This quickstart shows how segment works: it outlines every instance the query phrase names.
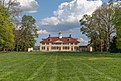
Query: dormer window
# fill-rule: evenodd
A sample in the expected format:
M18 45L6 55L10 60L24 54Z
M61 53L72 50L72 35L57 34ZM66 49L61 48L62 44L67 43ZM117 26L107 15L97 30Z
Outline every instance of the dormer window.
M67 41L70 41L70 39L67 39Z
M48 40L49 41L51 41L50 37Z

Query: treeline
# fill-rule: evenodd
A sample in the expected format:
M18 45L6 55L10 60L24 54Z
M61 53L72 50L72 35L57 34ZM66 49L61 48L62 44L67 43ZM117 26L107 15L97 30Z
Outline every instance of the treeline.
M21 20L19 17L20 16L19 14L23 12L19 9L18 5L19 7L19 4L15 1L17 0L9 0L7 5L5 5L5 0L1 0L3 1L0 1L0 50L3 51L27 51L28 48L33 47L34 47L34 46L36 42L34 38L38 37L36 23L35 25L36 21L32 16L30 16L24 15Z
M114 1L112 0L110 1L106 4L104 4L100 7L94 11L92 15L84 15L82 19L80 21L81 28L80 29L81 33L86 35L86 36L92 40L90 40L90 44L94 49L95 51L99 51L104 52L102 51L113 52L121 52L121 1Z

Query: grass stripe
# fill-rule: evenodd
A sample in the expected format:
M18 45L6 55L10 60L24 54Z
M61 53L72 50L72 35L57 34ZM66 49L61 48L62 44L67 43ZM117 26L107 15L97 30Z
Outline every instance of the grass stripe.
M73 62L72 64L72 60L66 60L69 62L73 65L73 69L79 72L81 72L81 73L86 81L90 81L90 80L86 78L80 70L79 69L81 68L76 67L76 66ZM77 80L75 81L81 81L80 76L77 75L77 73L76 74L75 73L76 77ZM73 81L73 79L71 80ZM65 60L65 59L64 58L64 60Z
M57 54L55 60L53 67L54 67L52 71L52 75L53 75L50 80L51 81L56 81L57 77Z
M28 58L25 53L25 55L21 54L21 56L20 54L18 58L18 53L16 57L16 55L14 56L12 56L14 55L8 56L13 58L9 59L8 58L9 57L4 58L6 60L11 60L6 62L2 61L0 62L4 62L2 63L4 64L0 63L0 68L1 66L4 70L5 67L9 68L15 65L17 65L21 62L22 62L26 59L30 59L32 57L29 56ZM10 54L9 53L9 55L10 55Z
M105 76L103 77L112 81L120 81L117 79L111 77L111 76L104 74L106 73L101 72L98 70L94 68L88 64L84 63L81 64L83 64L89 68L93 70L99 74Z
M46 64L48 61L52 56L50 56L50 58L44 61L44 63L39 67L37 69L33 74L28 77L26 81L30 81L34 79L39 73L39 71L43 69L43 68Z
M103 75L103 77L109 80L114 81L118 81L120 80L110 77L112 76L107 75L102 72L98 71L100 70L95 69L91 66L90 65L83 62L78 61L90 69L95 71L97 73L101 75ZM89 77L85 77L85 81L86 79L87 78ZM74 59L74 57L70 57L73 59ZM86 80L89 81L89 79Z
M69 52L62 53L58 52L60 53L53 52L55 53L40 53L42 52L35 53L31 52L30 54L28 53L9 53L4 55L0 54L0 81L40 81L117 81L121 80L121 73L120 75L121 69L120 70L121 64L121 54L119 55L113 55L115 54L110 55L106 54L101 55L90 54L92 55L85 54L67 53ZM106 59L111 57L114 58L115 56L115 59Z
M67 65L64 66L68 66L69 65L70 66L70 64L73 66L72 69L71 69L72 71L74 71L74 73L76 68L75 68L75 66L73 65L73 63L71 63L69 60L65 60L66 57L63 57L62 60L67 62L69 62L69 63L67 63ZM76 75L76 77L72 77L70 76L68 80L70 81L71 80L71 81L81 81L79 77L77 74L75 74ZM67 68L67 70L70 68ZM67 76L66 78L68 78ZM70 73L71 73L71 70ZM70 63L70 64L69 63ZM72 72L73 73L73 72Z
M25 67L25 66L30 64L35 62L33 61L34 62L24 63L30 61L33 59L36 59L36 57L33 58L30 58L23 61L15 65L17 66L14 66L15 68L14 70L6 72L6 73L1 76L0 75L0 80L1 80L10 75L11 75L17 71L21 69L19 68ZM20 65L21 63L21 67ZM38 57L39 57L39 56L38 55ZM22 65L23 64L25 65ZM12 67L13 67L13 66L12 66Z
M72 62L76 61L75 60L75 58L73 57L71 57L69 58L73 60L69 60L75 68L76 68L79 73L81 73L85 81L91 81L88 76L85 75L83 69L80 69L84 66L79 67L78 68L76 63L73 63ZM79 60L78 66L81 62Z
M75 64L70 61L71 63L74 67L75 68L76 68L79 73L81 73L85 81L91 81L86 75L85 76L82 70L80 70L80 68L75 65L77 64ZM77 77L79 78L79 76ZM79 81L81 80L77 80ZM82 65L82 67L83 67L83 66Z

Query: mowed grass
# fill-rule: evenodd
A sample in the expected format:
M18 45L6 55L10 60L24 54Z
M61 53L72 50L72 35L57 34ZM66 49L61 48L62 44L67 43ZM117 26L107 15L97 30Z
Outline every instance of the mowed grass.
M100 53L77 53L61 52L55 53L57 52L49 52L51 53L45 52L33 52L29 53L25 52L13 52L9 53L0 53L0 81L121 81L121 54Z

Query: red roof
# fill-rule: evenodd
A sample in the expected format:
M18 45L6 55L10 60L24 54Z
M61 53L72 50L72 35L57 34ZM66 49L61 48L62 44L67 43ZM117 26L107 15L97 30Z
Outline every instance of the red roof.
M61 37L63 38L55 37L49 37L47 38L42 40L40 43L51 43L49 42L53 43L59 41L65 43L79 43L79 40L78 42L76 38L68 37Z

